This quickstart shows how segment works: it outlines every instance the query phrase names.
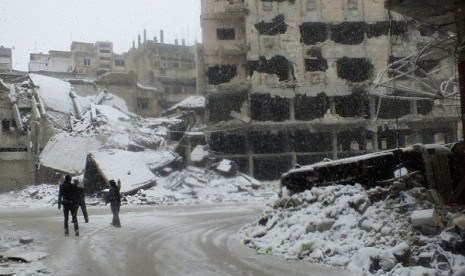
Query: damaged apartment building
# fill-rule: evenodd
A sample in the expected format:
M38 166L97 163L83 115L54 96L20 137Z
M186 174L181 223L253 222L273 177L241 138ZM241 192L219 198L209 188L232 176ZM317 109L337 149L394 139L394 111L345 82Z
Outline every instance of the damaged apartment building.
M166 110L176 104L189 97L197 94L196 77L196 46L192 46L186 45L185 39L181 39L181 44L176 38L174 44L166 43L164 37L164 31L160 30L159 41L157 37L153 37L153 40L147 39L147 32L145 29L142 37L138 35L137 48L134 42L133 47L128 52L126 56L126 70L136 72L138 83L146 87L155 87L159 92L158 102L162 110Z
M456 73L456 61L436 53L426 54L424 49L438 38L438 33L385 10L384 1L363 0L202 0L203 74L198 81L206 98L206 112L210 127L206 136L210 151L218 157L236 161L242 171L262 180L279 178L282 173L298 164L303 165L321 161L325 158L335 159L420 143L449 143L458 140L457 99L450 92L448 97L436 87Z

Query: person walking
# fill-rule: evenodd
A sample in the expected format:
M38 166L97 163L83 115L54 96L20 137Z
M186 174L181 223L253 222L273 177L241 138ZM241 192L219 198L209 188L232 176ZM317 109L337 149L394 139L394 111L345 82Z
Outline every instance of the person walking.
M89 221L88 215L86 207L85 198L85 194L84 187L82 183L83 182L79 182L78 179L74 179L73 183L75 184L78 189L78 204L81 209L82 213L84 217L85 223L88 223Z
M72 222L74 225L75 235L79 237L79 228L77 218L77 210L79 206L78 204L79 192L77 186L72 184L72 179L70 175L66 175L63 183L59 186L58 203L58 209L60 209L63 204L64 223L64 227L65 235L68 236L69 234L68 222L69 218L69 213L71 213L72 218Z
M111 225L115 226L116 227L121 227L119 216L119 214L121 203L121 194L120 196L121 183L119 179L118 180L118 184L113 180L109 180L110 187L109 192L107 198L107 203L110 203L111 210L113 215L113 217Z

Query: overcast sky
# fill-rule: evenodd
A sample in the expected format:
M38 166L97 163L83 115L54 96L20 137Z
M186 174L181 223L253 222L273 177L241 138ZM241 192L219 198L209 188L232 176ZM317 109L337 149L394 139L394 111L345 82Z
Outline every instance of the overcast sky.
M180 44L184 37L186 44L191 45L202 40L200 24L200 0L59 0L0 0L0 45L13 49L13 69L26 71L30 53L46 53L50 50L70 50L71 41L77 41L93 43L97 41L109 41L113 42L114 53L120 53L127 52L132 45L133 40L137 41L138 33L143 37L143 29L147 29L147 39L151 39L155 36L159 38L160 29L164 30L165 43L174 44L174 40L178 39Z

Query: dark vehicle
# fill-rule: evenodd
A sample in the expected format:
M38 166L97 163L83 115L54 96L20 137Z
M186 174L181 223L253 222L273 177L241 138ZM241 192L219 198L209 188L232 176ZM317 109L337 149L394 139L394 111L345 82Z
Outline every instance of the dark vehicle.
M364 155L334 160L327 160L314 164L292 169L282 175L280 181L281 189L285 188L291 193L296 193L311 189L315 186L324 186L338 184L345 184L350 185L358 183L365 186L370 187L381 185L387 185L398 176L394 173L400 170L406 171L411 175L417 175L417 177L425 187L438 190L441 194L447 198L451 197L457 185L462 178L459 169L458 159L452 152L450 147L435 144L427 145L418 144L410 147L366 154Z

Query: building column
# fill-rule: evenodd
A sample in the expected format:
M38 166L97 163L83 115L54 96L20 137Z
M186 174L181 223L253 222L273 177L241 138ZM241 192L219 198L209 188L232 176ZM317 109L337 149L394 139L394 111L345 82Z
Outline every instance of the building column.
M248 128L247 127L245 134L246 135L245 140L245 146L247 153L248 175L251 175L249 176L254 177L254 172L253 159L253 155L252 150L250 144L250 132Z
M295 97L291 98L290 99L290 107L289 105L290 111L290 118L288 119L293 120L295 120Z
M410 114L413 115L418 115L418 111L417 102L416 100L412 100L409 102L410 106Z
M373 151L375 151L375 152L379 150L378 134L376 130L372 135L372 139Z
M330 105L330 112L332 115L336 115L336 105L334 99L334 97L330 97L329 103Z
M369 96L369 115L371 120L374 120L376 115L376 100L374 96Z
M454 128L450 128L446 130L445 129L444 136L445 143L453 143L458 141L457 134Z
M330 135L331 137L331 141L332 159L334 160L338 159L338 146L337 133L336 131L332 131Z
M187 137L187 144L185 149L186 163L188 166L192 165L191 154L192 150L191 139L190 137Z

